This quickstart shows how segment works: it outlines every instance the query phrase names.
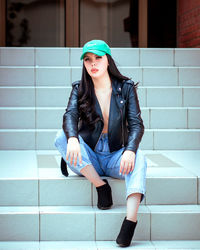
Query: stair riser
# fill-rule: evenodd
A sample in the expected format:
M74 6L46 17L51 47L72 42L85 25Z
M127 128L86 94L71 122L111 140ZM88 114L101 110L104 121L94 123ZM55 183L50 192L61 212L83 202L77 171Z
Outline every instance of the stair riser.
M199 129L197 130L152 130L146 129L144 135L140 144L141 150L152 150L150 149L157 150L200 150L200 133ZM2 150L35 150L33 149L41 150L56 150L54 143L55 138L57 131L53 129L49 130L35 130L37 131L31 130L5 130L1 129L0 132L0 143L1 141L0 148Z
M71 211L67 212L53 212L43 211L32 214L1 214L0 217L1 225L4 229L0 236L0 240L5 241L30 241L32 240L51 241L92 240L115 240L119 232L123 220L126 214L125 208L118 211L113 208L113 212L106 212L95 209L90 211L84 211L76 213ZM151 212L140 207L138 214L138 223L135 230L134 236L134 240L199 240L200 234L199 230L200 220L200 212L193 213L183 212L178 213L176 212Z
M188 240L186 239L195 240L200 239L200 232L199 228L200 224L200 214L192 213L193 214L183 213L175 213L171 213L167 215L160 213L159 213L151 215L151 238L154 240Z
M0 198L1 196L0 202L0 206L34 206L38 205L38 180L21 180L17 179L11 180L5 178L2 180L1 178L0 183Z
M65 107L61 108L37 108L39 109L31 108L1 108L0 111L1 122L0 127L2 129L58 129L62 127L62 119L65 112ZM195 128L196 129L200 128L200 120L196 119L200 116L200 108L175 108L171 109L153 108L141 108L142 115L141 113L145 128L156 129L175 129L191 129ZM12 119L12 123L10 122Z
M111 48L111 53L117 64L127 66L193 66L200 66L199 57L200 59L200 50L197 48L132 48ZM70 65L75 66L79 66L83 64L80 58L82 52L82 48L37 48L32 47L20 48L13 48L1 47L0 50L1 57L0 58L0 65L11 65L24 66L22 65L31 66L35 65L42 66L68 66ZM23 53L23 57L21 56Z
M80 67L18 67L0 67L0 86L62 86L71 86L71 82L81 79L82 73L82 68ZM124 67L119 67L120 72L124 75L131 78L136 82L139 81L140 85L147 86L199 86L200 82L200 68L198 67L183 68L173 67Z
M0 222L1 228L0 241L38 241L39 239L39 213L35 213L27 214L23 213L19 214L8 214L4 213L6 214L0 214Z
M38 88L30 87L1 87L0 92L0 106L3 107L54 107L67 107L68 102L71 90L71 87L61 87L57 88L43 87L36 87ZM140 107L160 107L158 108L167 107L200 107L200 87L192 87L188 88L184 87L183 88L179 87L174 88L166 87L138 87L138 96Z
M49 240L53 239L57 241L64 240L72 241L73 240L81 240L85 241L90 240L95 240L95 214L91 212L91 213L58 214L45 214L45 213L40 215L40 240Z
M23 180L5 180L0 181L0 198L1 196L0 205L3 206L38 206L36 205L45 206L84 206L97 205L97 193L95 187L89 183L89 181L84 178L74 179L66 179L64 176L63 179L57 180L39 180L39 197L38 194L38 180ZM200 204L200 188L198 183L200 183L200 178L195 177L185 178L178 177L176 178L156 178L146 176L146 197L141 204L153 205L166 204ZM126 205L125 193L126 195L125 181L108 179L112 189L113 203L115 205Z

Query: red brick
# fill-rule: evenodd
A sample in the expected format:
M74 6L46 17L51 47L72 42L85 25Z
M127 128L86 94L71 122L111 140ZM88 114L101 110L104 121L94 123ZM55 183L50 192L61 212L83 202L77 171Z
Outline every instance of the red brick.
M199 40L200 34L200 1L198 0L191 0L193 1L185 0L179 0L178 3L178 11L177 9L178 21L178 47L200 47L200 38Z

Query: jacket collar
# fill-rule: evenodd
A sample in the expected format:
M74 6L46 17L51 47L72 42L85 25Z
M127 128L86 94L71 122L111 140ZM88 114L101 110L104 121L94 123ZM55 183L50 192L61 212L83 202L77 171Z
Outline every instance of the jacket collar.
M122 88L122 82L118 81L117 79L113 77L113 79L111 76L112 90L114 95L116 95L121 94Z

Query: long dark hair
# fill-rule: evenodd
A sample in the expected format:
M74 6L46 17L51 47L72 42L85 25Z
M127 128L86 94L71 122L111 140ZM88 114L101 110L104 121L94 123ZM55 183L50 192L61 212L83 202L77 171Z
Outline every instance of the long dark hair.
M83 62L82 77L80 83L78 94L79 99L78 103L79 109L80 119L86 122L88 126L90 129L94 129L94 125L97 121L101 119L99 115L96 113L95 108L95 96L94 85L92 79L88 73ZM106 54L106 55L108 59L108 73L112 80L114 78L120 81L126 80L130 80L131 79L121 74L118 69L112 57L108 54ZM137 87L138 83L137 84L136 82L135 87Z

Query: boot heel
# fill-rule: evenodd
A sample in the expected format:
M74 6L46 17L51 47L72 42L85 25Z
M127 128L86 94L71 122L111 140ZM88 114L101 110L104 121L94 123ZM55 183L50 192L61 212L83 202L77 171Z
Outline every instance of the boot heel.
M124 247L126 247L130 245L132 240L132 238L134 234L135 229L138 221L135 222L127 220L126 217L125 217L123 222L121 228L120 232L116 240L116 242L119 246Z

